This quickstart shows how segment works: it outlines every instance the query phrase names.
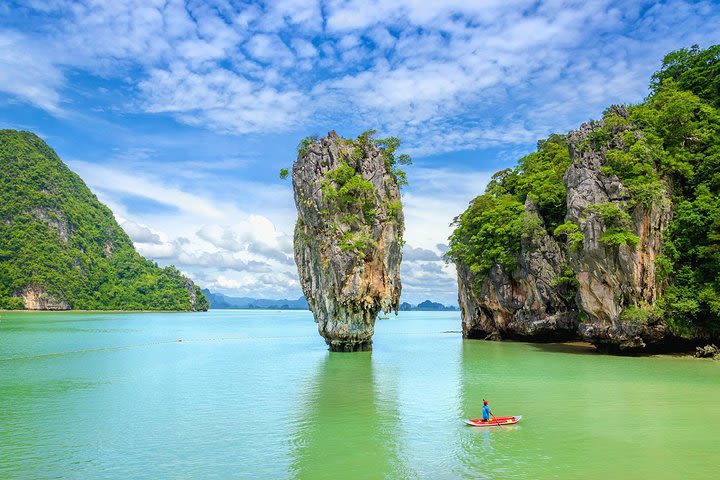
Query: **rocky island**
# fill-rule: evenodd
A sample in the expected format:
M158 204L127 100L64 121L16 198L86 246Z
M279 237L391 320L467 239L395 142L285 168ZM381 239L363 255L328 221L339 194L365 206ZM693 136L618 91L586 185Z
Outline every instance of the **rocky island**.
M566 135L553 135L538 143L537 151L521 159L517 167L495 173L484 194L474 199L467 211L456 218L448 258L456 264L464 336L468 338L546 340L582 338L605 350L621 352L672 350L715 340L720 336L720 126L720 45L704 50L695 47L671 53L665 58L662 69L654 75L649 98L639 105L608 107L601 120L588 122Z
M141 256L135 249L131 240L114 219L112 212L96 198L79 176L70 170L44 141L30 131L0 130L0 309L55 310L172 310L195 311L208 309L208 302L198 286L172 266L161 268Z
M401 290L400 273L403 239L404 221L399 187L405 183L405 174L397 165L410 163L409 156L394 154L400 140L392 138L382 140L373 138L372 130L353 140L343 139L331 131L325 138L308 137L299 144L297 157L292 169L292 180L298 216L294 236L294 252L302 288L316 322L331 351L371 350L375 319L379 312L398 311Z

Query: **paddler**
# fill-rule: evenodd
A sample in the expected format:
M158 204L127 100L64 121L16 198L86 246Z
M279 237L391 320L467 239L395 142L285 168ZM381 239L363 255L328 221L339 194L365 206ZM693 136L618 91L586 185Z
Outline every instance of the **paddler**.
M488 401L483 399L482 416L483 421L489 421L491 417L495 417L488 405Z

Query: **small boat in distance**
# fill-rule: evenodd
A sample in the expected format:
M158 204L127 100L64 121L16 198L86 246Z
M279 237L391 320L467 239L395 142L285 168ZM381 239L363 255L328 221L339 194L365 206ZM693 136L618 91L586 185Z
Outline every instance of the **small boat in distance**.
M489 426L498 426L509 425L517 423L522 419L522 416L510 416L506 417L494 417L491 419L486 421L481 418L475 419L469 419L465 420L465 423L471 426L476 426L480 427Z

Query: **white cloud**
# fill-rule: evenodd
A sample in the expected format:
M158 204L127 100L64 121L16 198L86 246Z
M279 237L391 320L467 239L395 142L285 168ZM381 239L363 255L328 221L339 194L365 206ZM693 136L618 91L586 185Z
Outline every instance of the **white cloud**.
M180 244L173 242L158 243L160 244L136 243L135 246L139 254L147 258L158 261L165 260L172 260L168 263L178 263L171 261L177 259L181 251Z
M720 40L720 32L713 27L720 19L720 9L712 2L670 1L653 5L642 2L497 0L478 2L447 0L442 2L358 0L282 0L247 5L215 0L200 2L130 0L122 2L103 1L32 3L28 7L62 20L55 24L47 23L49 16L40 16L36 45L1 32L0 42L7 46L0 55L0 89L57 115L66 67L83 69L109 77L126 78L139 94L131 104L150 113L170 114L182 122L235 134L304 128L309 119L377 125L407 140L413 150L422 154L478 148L496 144L521 144L551 131L564 130L593 115L598 115L607 104L641 100L648 77L666 51L698 41L704 44ZM39 45L65 45L63 51L42 50Z
M414 248L407 243L403 249L403 261L436 261L440 260L439 255L435 252L431 250L422 248Z
M457 293L455 267L440 262L424 263L403 262L401 266L401 273L403 285L403 299L415 304L428 299L447 304L457 304Z
M122 228L135 243L141 243L158 245L162 244L160 236L147 226L138 224L129 220L120 223Z
M286 62L291 61L293 56L290 50L277 35L261 34L257 34L250 39L245 46L252 56L259 60L269 63L275 61Z
M59 68L52 63L49 56L44 55L44 51L47 47L18 33L8 31L4 32L0 31L0 90L56 115L62 115L60 90L66 83L64 76Z
M293 48L297 54L298 58L312 58L318 56L318 52L314 45L310 41L300 38L293 38L291 43Z
M158 113L163 112L176 114L183 122L194 125L210 126L219 130L237 133L244 133L273 128L287 128L303 118L298 112L303 101L302 95L294 91L283 91L260 85L232 71L220 67L200 72L193 72L183 65L177 64L168 69L153 69L148 79L138 84L146 100L145 105L146 111Z
M294 265L292 258L292 241L290 237L277 231L272 222L264 216L258 215L251 215L245 220L233 225L206 225L196 232L197 236L218 248L230 252L245 252L251 256L260 258L267 261L272 260L287 265Z
M179 189L164 185L160 179L142 178L135 174L130 173L82 161L68 162L74 171L80 175L85 181L96 189L114 192L121 194L149 199L165 205L171 206L185 212L211 217L217 217L222 216L222 212L211 202L195 194L188 193Z
M90 165L83 162L70 162L72 166L99 196L100 200L112 208L118 221L132 239L139 253L163 265L173 264L188 274L204 287L213 288L236 295L275 297L282 295L297 298L301 294L292 253L292 237L277 228L272 220L263 215L245 213L233 203L221 203L207 195L212 191L190 197L185 191L172 186L172 177L158 177L143 171L132 157L125 157L125 162L139 167L131 175L123 169ZM146 211L133 208L133 201L140 196L176 207L171 212ZM268 189L265 185L245 182L247 196L256 196L256 192ZM144 151L137 153L142 159L153 153ZM269 207L269 197L260 199ZM244 203L242 198L236 198L237 203ZM212 212L215 216L210 218L207 212ZM207 223L211 218L218 223Z

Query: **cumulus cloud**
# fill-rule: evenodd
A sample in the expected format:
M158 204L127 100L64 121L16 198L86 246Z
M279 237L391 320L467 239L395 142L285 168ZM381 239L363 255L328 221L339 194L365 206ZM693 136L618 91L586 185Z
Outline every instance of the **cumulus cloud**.
M138 252L145 257L154 260L162 261L167 259L167 263L178 264L176 260L182 251L182 245L179 243L174 241L172 242L146 243L136 243L135 246Z
M276 228L275 224L267 216L244 213L233 206L220 203L211 197L212 191L200 191L189 199L195 206L182 206L187 197L184 191L172 186L170 179L146 173L140 169L129 179L125 169L110 167L84 170L85 164L72 162L73 167L80 165L79 171L92 189L98 192L100 200L112 208L119 223L131 238L140 254L163 265L175 265L204 287L221 289L226 293L237 295L275 297L281 294L295 298L301 294L292 254L292 238ZM142 189L151 191L152 198L176 206L172 210L159 213L155 208L148 210L134 208L134 203ZM168 198L161 197L157 192L167 192ZM207 215L208 211L217 213L215 217ZM217 223L206 223L213 218ZM113 188L106 188L109 182ZM238 285L235 290L230 285Z
M265 274L257 274L250 276L229 276L224 274L212 275L206 275L201 278L206 287L214 291L229 293L238 296L246 296L258 298L296 298L300 297L299 286L297 279L288 274L280 273L267 273Z
M126 232L133 242L140 243L145 243L158 245L163 243L158 234L153 232L150 228L144 225L140 225L130 220L127 220L121 224L122 229Z
M436 261L441 259L438 254L428 249L420 248L414 248L411 246L406 244L403 250L403 261Z
M450 265L446 265L442 262L412 263L403 262L401 266L401 272L403 284L403 298L412 303L418 303L424 300L429 299L447 304L457 304L457 293L455 269Z
M302 95L296 91L281 91L253 81L233 71L218 67L199 70L192 70L182 64L175 64L166 69L159 68L150 70L148 79L140 82L139 87L145 98L144 107L150 112L158 113L162 112L175 114L181 120L188 124L215 128L219 130L237 133L245 133L274 128L285 128L300 120L300 108L303 101Z

